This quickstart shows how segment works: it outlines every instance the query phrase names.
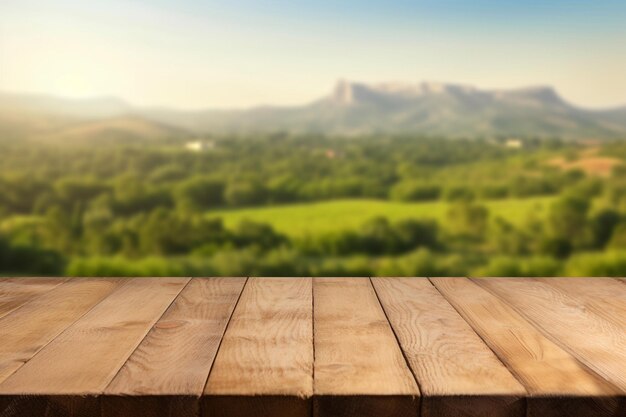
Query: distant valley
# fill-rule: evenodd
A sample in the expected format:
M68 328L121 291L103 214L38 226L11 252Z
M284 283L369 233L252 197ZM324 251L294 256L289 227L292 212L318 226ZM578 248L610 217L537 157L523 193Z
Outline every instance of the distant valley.
M188 139L200 135L244 134L286 132L296 134L319 134L343 136L416 134L452 138L530 137L574 139L626 139L626 107L604 110L587 110L564 101L555 90L549 87L534 87L510 90L483 90L464 85L431 83L409 84L390 83L373 85L340 80L329 94L303 106L281 107L266 106L240 110L218 110L180 111L172 109L135 107L117 98L103 98L76 100L37 95L0 93L0 134L5 138L27 138L39 141L64 141L71 143L122 141L156 141Z

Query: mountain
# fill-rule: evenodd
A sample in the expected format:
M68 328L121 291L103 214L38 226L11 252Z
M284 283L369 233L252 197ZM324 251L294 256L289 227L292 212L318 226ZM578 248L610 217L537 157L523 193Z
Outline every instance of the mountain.
M190 137L189 133L180 128L173 127L137 116L120 116L106 119L73 123L58 129L46 131L32 136L31 139L39 142L61 144L102 144L121 143L125 144L134 143L161 143L174 142L181 139Z
M33 112L49 117L44 124L64 124L69 117L73 120L88 119L92 121L132 116L146 123L157 123L160 128L193 132L195 134L256 133L269 132L316 133L349 136L363 134L421 134L454 138L483 136L558 137L569 139L603 139L626 138L626 107L606 110L589 110L575 106L562 99L556 91L549 87L536 87L508 90L484 90L466 85L435 83L406 84L398 83L369 84L340 80L329 94L305 105L286 107L265 106L242 110L216 110L182 111L160 108L137 108L117 99L107 98L82 101L36 96L0 95L0 133L2 129L2 114L6 109Z
M372 85L339 80L332 93L307 105L290 107L261 107L238 111L217 111L177 112L160 109L144 111L145 116L200 132L252 133L262 131L285 131L297 133L319 133L343 135L374 134L409 134L416 133L451 137L502 136L523 136L581 138L626 138L626 108L598 111L579 108L563 100L555 90L549 87L537 87L509 90L481 90L470 86L436 83L407 84L393 83Z
M133 107L120 100L113 98L100 98L83 100L58 98L38 95L0 94L0 141L23 140L56 145L67 144L81 144L86 145L116 143L163 143L190 138L191 134L182 128L170 126L141 116Z

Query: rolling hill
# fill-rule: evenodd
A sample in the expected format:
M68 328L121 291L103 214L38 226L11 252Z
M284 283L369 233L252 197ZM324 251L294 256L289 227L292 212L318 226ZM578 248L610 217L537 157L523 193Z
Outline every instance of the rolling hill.
M120 116L105 119L74 123L55 130L50 130L30 137L34 140L47 143L82 144L141 143L163 143L175 141L190 135L182 129L173 127L136 116Z
M17 109L21 112L34 112L41 115L88 120L113 119L130 115L157 123L162 129L167 125L201 134L278 132L326 134L344 136L383 134L420 134L453 138L468 137L559 137L567 139L626 139L626 107L604 110L591 110L578 107L562 99L556 91L549 87L536 87L508 90L483 90L466 85L436 83L404 84L397 83L373 84L339 81L330 94L303 106L281 107L266 106L242 110L214 110L182 111L160 108L137 108L117 99L107 98L80 101L38 96L0 95L0 111Z
M0 94L0 141L27 141L57 145L87 145L121 143L164 143L188 138L193 136L183 128L170 126L142 116L129 105L120 100L110 98L81 100L60 98L35 95Z
M514 90L488 91L460 85L424 83L416 85L392 84L371 85L340 81L330 95L301 107L262 107L241 111L211 111L187 113L160 111L148 112L147 116L198 131L242 132L275 131L279 130L301 133L319 133L345 135L372 134L410 134L414 133L450 137L503 136L583 138L626 138L626 108L603 111L595 111L579 108L564 101L551 87L537 87Z

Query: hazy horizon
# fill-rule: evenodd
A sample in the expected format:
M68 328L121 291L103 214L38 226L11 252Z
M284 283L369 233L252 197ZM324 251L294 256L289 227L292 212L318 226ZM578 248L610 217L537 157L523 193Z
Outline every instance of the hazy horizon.
M339 77L325 90L301 102L287 103L261 102L248 105L237 105L221 107L206 105L200 105L191 107L165 103L136 103L123 96L104 93L95 95L82 95L74 96L36 91L0 90L0 94L5 94L19 96L46 97L63 100L79 101L100 100L118 100L132 107L150 109L167 109L175 111L190 112L208 110L245 110L264 107L292 107L305 106L331 95L336 85L340 82L345 81L355 84L362 84L370 86L375 86L383 84L395 84L409 86L417 86L421 84L439 84L469 87L479 91L487 92L510 91L538 88L547 88L554 89L559 96L567 103L577 108L587 110L605 110L620 109L626 107L626 102L605 106L588 106L573 101L563 95L558 89L551 85L539 83L499 88L484 88L480 86L459 82L431 81L426 80L416 81L391 80L370 82L361 80L350 80Z
M215 1L182 0L131 1L119 0L80 2L76 0L8 0L0 5L0 90L79 98L108 96L121 98L137 106L161 106L182 109L221 108L244 108L262 105L301 105L328 93L339 77L368 83L433 81L469 85L488 90L544 85L554 87L566 101L584 108L612 108L626 104L626 3L612 0L593 5L580 1L523 2L483 0L473 2L460 0L410 2L405 0L332 3L326 0L317 2L270 0L263 1L237 0L222 5Z

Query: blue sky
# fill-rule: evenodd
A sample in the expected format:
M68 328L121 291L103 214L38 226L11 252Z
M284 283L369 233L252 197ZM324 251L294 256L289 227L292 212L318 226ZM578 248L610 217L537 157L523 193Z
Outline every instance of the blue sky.
M41 92L76 97L114 94L141 105L166 105L185 108L214 107L244 107L267 103L280 104L304 103L328 92L338 77L368 82L399 81L409 82L438 81L471 84L485 88L506 88L543 84L555 86L566 99L583 106L604 107L626 103L626 1L569 1L451 0L427 1L235 0L223 1L177 0L4 0L0 2L0 90Z

